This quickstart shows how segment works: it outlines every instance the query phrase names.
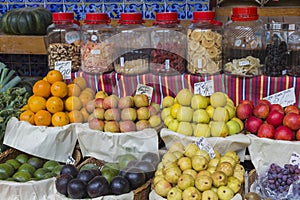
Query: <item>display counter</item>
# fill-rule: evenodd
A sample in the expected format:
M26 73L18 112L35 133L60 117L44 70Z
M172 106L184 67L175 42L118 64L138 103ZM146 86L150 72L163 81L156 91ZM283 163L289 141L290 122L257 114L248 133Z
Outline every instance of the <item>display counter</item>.
M138 84L141 84L153 87L153 92L152 101L160 104L164 96L169 95L174 96L183 88L188 88L193 89L195 83L212 80L214 84L214 92L219 91L224 92L230 96L236 104L245 99L251 100L255 103L260 99L278 92L294 87L295 88L296 104L300 108L300 77L285 76L277 77L264 76L264 75L252 77L238 77L230 75L222 74L207 76L202 76L187 74L185 74L170 76L147 74L131 76L123 75L113 72L100 75L93 75L82 72L77 72L72 74L73 78L79 76L84 77L92 88L97 91L102 90L110 94L115 94L119 96L133 95Z

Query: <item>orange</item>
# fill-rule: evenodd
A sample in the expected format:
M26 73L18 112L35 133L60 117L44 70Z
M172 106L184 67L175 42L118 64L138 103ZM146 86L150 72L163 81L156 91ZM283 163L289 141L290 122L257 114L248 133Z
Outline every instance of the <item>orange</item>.
M82 103L79 97L73 96L69 97L65 100L65 109L68 111L76 110L80 110L82 107Z
M49 112L53 114L54 113L63 111L64 107L64 104L62 99L58 97L53 96L49 98L46 102L46 107Z
M51 86L50 83L44 80L40 80L36 82L35 83L33 87L33 94L39 96L44 97L46 98L50 96L50 93L51 89L50 91Z
M52 125L55 126L63 126L69 124L69 118L67 113L63 112L58 112L54 114L53 114L52 118L51 122L52 120Z
M69 117L70 123L82 123L83 121L83 117L82 113L78 110L74 110L70 112L69 111L69 115L68 113Z
M87 86L86 80L82 77L76 77L73 81L73 83L77 84L81 89L82 90L86 88Z
M92 99L93 101L93 95L92 97L89 93L85 92L86 93L81 93L79 97L80 101L81 100L83 107L85 107L89 101L90 102Z
M23 111L30 110L28 104L27 104L23 106L20 110Z
M46 76L47 81L51 84L53 84L55 82L59 81L63 81L63 77L61 73L59 72L61 71L56 70L52 70L48 72Z
M61 98L65 98L63 97L67 96L68 92L67 84L65 82L61 81L56 81L58 82L54 82L51 86L51 94L54 96L60 97Z
M21 121L26 121L33 125L34 125L34 113L32 111L28 110L25 111L21 113L19 118L20 118Z
M41 110L39 111L34 115L34 119L35 125L40 126L50 126L51 124L51 116L50 112L49 112L45 110Z
M67 85L68 91L68 96L79 96L81 92L81 90L79 86L76 84L72 83Z
M86 108L83 107L80 111L82 114L83 118L83 122L87 122L89 117L89 113L87 112Z
M28 103L29 109L35 113L41 110L46 109L46 99L40 96L32 96L29 101Z

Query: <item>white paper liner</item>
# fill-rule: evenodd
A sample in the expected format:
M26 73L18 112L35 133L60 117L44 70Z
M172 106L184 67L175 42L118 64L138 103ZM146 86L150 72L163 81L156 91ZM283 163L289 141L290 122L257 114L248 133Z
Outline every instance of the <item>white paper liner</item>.
M300 153L300 142L296 141L291 141L277 140L265 138L260 138L253 134L249 134L246 136L250 139L251 143L248 148L249 150L250 157L253 164L259 177L261 177L265 171L269 168L270 164L275 163L283 167L284 164L288 164L290 160L292 153L295 152Z
M235 151L240 157L241 162L245 161L244 160L246 148L248 147L250 143L250 139L245 135L241 133L242 134L237 134L225 137L210 137L206 138L209 143L211 144L214 149L218 151L221 155L225 154L228 151ZM178 141L185 145L199 140L199 137L190 136L186 136L182 134L178 133L177 133L166 128L165 128L161 130L160 135L165 144L168 149L172 143L176 141Z
M0 195L1 199L5 199L10 200L8 199L29 200L46 200L55 199L55 177L47 179L38 181L30 181L21 183L17 182L9 181L0 181Z
M83 157L89 156L107 162L117 162L119 156L130 153L139 159L144 153L149 152L158 153L158 137L157 132L153 129L146 129L141 131L122 133L117 133L105 132L94 130L88 128L88 124L82 124L76 127L76 132L78 136L78 140L79 144Z
M77 139L77 136L75 132L73 126L76 124L71 124L64 126L58 127L35 126L24 121L20 121L14 117L8 121L4 138L4 144L29 154L46 159L66 163L68 156L72 156Z

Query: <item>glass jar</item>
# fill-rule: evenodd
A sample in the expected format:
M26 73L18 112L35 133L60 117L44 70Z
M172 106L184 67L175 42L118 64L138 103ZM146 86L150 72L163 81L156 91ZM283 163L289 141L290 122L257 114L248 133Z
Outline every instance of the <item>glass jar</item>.
M114 50L112 37L115 33L114 28L109 24L110 20L107 13L87 13L81 31L81 56L82 70L88 73L101 74L107 72L113 71L113 50Z
M278 76L285 75L286 73L286 68L288 60L287 42L288 30L288 24L274 23L270 23L272 24L266 24L266 37L265 64L264 73L265 75L274 76Z
M222 69L222 23L214 20L215 16L215 12L211 11L194 11L193 14L193 19L190 24L187 28L187 62L188 60L187 68L188 72L194 74L212 74L219 73Z
M80 27L74 19L74 13L69 12L63 13L56 12L52 14L52 19L53 23L47 27L48 49L47 48L48 57L48 63L49 69L56 69L60 71L65 76L65 79L70 79L70 73L76 71L80 68L81 64L80 59Z
M151 44L150 67L150 71L155 74L179 74L185 72L186 60L185 61L186 53L186 37L184 33L184 28L180 25L180 21L178 19L178 13L174 12L165 12L161 13L156 13L156 20L153 22L151 34Z
M289 59L289 63L287 69L287 75L292 76L300 76L300 24L299 24L297 25L296 26L296 30L291 33L288 38L288 43Z
M116 46L114 66L117 73L129 75L141 74L149 72L149 62L150 54L149 50L150 44L150 39L149 32L146 26L143 25L144 21L141 13L121 13L120 17L119 24L116 28L117 35L115 36L116 42Z
M223 69L225 73L241 76L251 76L258 75L262 74L263 70L263 66L265 53L265 30L263 22L259 18L257 11L257 7L253 6L247 7L234 7L232 10L231 20L226 23L224 27L223 50Z

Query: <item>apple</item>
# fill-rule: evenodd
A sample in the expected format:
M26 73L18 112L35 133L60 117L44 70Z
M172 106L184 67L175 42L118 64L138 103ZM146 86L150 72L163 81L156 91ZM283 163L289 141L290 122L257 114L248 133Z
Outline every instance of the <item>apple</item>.
M271 104L270 108L270 112L273 112L271 111L276 110L282 113L284 113L284 108L279 104Z
M245 125L245 129L250 132L254 134L256 134L259 128L263 123L263 121L261 119L254 116L251 116L246 120Z
M254 106L253 112L254 116L255 116L261 119L265 119L268 116L269 112L269 106L267 104L263 103L258 103L258 104Z
M104 119L107 121L113 120L115 121L119 121L121 117L120 114L120 110L116 108L110 108L112 109L107 109L104 113Z
M300 129L300 115L295 113L289 113L285 115L283 119L283 125L284 125L291 129L291 130L295 130L295 131L299 129Z
M298 130L295 134L295 139L298 141L300 141L300 129L298 129Z
M272 125L276 127L278 127L280 124L281 126L284 118L284 113L280 111L276 110L272 110L274 111L271 111L268 115L266 119L267 123Z
M256 103L259 104L263 104L268 106L269 108L271 105L271 103L267 100L261 99Z
M145 94L137 94L133 96L134 103L137 108L144 107L150 106L149 105L149 100L147 95Z
M284 109L284 111L287 115L287 113L293 113L300 114L299 108L297 106L293 105L288 105L290 106L286 106Z
M275 129L275 133L274 138L277 140L286 140L290 141L293 140L294 136L294 134L292 130L287 127L283 125L281 126L280 126Z
M95 109L94 100L89 101L86 105L86 109L89 114L92 113L93 113L94 109Z
M105 110L102 108L95 108L93 112L94 117L98 118L99 119L104 120L104 116Z
M94 107L97 108L103 108L103 103L104 99L102 98L96 98L94 101Z
M116 121L105 121L104 126L104 131L107 132L120 132L120 127L118 122Z
M104 129L104 122L102 120L95 118L93 118L89 120L88 123L90 129L103 131Z
M118 102L118 108L122 109L132 107L134 106L134 102L132 97L130 96L123 96L125 97L121 97Z
M243 100L239 103L242 104L249 104L253 110L254 106L254 105L252 101L250 100Z
M125 121L129 120L134 121L137 119L137 112L135 108L124 108L123 110L122 108L121 115L121 120Z
M139 131L143 130L147 128L151 128L151 126L148 120L140 120L136 122L136 130Z
M241 103L243 104L239 104L236 109L236 114L239 119L244 120L248 118L252 115L253 110L250 104L246 103Z
M270 138L270 139L274 138L275 133L275 129L273 125L265 123L261 125L258 130L257 135L258 137L265 138Z
M136 131L136 126L134 122L130 120L126 121L120 121L119 124L121 133L122 132L127 132Z
M112 95L105 97L103 101L103 108L105 109L116 108L118 107L118 103L119 99L116 95L112 94Z
M151 116L158 114L160 112L160 108L159 104L152 102L151 103L148 107L150 115Z

